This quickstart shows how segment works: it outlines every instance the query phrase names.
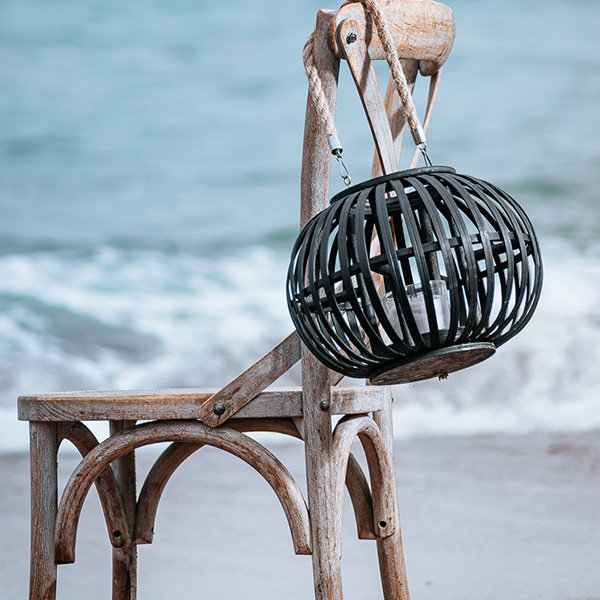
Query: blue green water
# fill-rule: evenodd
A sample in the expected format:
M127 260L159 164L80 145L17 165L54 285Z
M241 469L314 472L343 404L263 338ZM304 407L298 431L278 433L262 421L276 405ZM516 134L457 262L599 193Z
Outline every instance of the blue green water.
M292 329L284 301L285 269L298 221L299 173L306 88L300 52L320 2L139 0L129 2L6 0L0 5L0 424L0 448L19 447L24 437L12 427L17 393L66 389L222 384ZM600 426L600 411L593 389L599 371L600 297L600 110L600 2L450 1L457 23L457 39L444 73L429 137L433 159L502 185L526 207L540 235L547 273L543 300L531 326L484 366L453 376L447 383L398 388L399 429L408 433ZM355 182L368 176L372 151L367 128L347 71L342 70L338 125ZM416 93L422 107L427 84L423 80Z

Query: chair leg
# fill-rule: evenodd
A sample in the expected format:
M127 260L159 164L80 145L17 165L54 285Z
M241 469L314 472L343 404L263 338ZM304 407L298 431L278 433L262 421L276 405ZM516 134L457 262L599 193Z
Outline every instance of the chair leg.
M410 600L407 582L400 529L398 528L392 536L385 538L378 538L377 545L383 594L385 600Z
M30 600L54 600L56 596L56 587L57 571L54 552L54 534L57 506L57 471L58 429L56 423L38 422L30 422L30 461L31 483L31 538L30 587L29 596Z
M119 548L113 548L113 587L112 596L113 600L135 600L137 596L137 547L133 540L134 536L130 545ZM135 532L136 506L136 474L135 453L132 452L115 460L112 466L122 498L129 525L130 532ZM111 435L135 425L135 421L110 421L110 428Z
M336 520L330 512L332 504L333 490L329 483L331 479L331 469L322 462L323 456L318 455L309 457L310 445L307 445L307 458L308 492L311 523L312 545L312 560L315 596L315 600L342 600L343 596L342 589L340 557L335 544L336 537L335 526Z
M397 526L393 535L385 538L377 538L377 547L384 600L410 600L404 557L397 498L394 499L394 507ZM391 394L388 390L388 402L383 410L376 412L373 416L381 431L388 452L391 458L392 465L394 464L392 412ZM392 490L396 490L395 474L392 472L393 482Z
M311 384L304 386L305 449L308 499L311 523L312 545L312 560L315 595L316 600L342 600L341 557L336 546L336 526L338 519L331 512L334 505L333 465L331 419L328 411L329 403L329 392L328 371L304 350L303 377ZM319 408L320 402L326 402L325 409Z

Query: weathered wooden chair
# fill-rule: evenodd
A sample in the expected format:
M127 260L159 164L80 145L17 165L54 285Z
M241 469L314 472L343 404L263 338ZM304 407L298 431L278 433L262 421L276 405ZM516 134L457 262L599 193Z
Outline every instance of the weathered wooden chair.
M98 489L113 550L113 599L131 599L136 597L136 545L152 542L154 521L161 493L177 467L204 444L220 448L246 461L268 481L281 502L290 527L295 553L312 555L316 599L342 599L340 564L344 484L348 489L355 514L359 539L376 539L384 598L408 600L395 484L390 388L377 386L337 387L340 376L329 371L302 347L297 333L293 333L236 379L217 392L194 389L141 392L74 392L24 396L19 399L19 419L30 421L32 517L30 599L55 599L57 564L74 562L77 524L86 495L94 483ZM375 143L374 175L396 171L404 120L395 86L389 84L385 99L381 97L371 61L383 58L380 40L361 4L346 4L336 12L325 10L318 12L313 55L329 105L334 110L340 59L347 60L368 118ZM425 126L429 120L441 67L450 52L454 36L453 13L444 5L428 0L381 0L381 7L389 24L409 83L414 83L418 71L431 78ZM330 159L326 137L309 97L306 117L301 192L301 218L302 224L327 205ZM270 451L243 433L252 431L272 431L303 439L305 446L308 504L287 469ZM57 450L64 439L71 441L84 456L66 485L59 503L57 485ZM135 448L159 442L172 442L154 463L138 495L135 480ZM298 360L302 360L302 388L283 391L264 391ZM110 436L100 443L81 421L110 421ZM366 453L370 484L350 450L357 435ZM332 416L343 416L332 429Z

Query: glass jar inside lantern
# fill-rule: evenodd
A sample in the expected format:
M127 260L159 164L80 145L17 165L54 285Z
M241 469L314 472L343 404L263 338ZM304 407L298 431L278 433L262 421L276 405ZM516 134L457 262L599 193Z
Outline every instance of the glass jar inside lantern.
M437 328L438 334L443 340L446 336L450 322L450 300L446 282L442 279L428 281L433 300L433 315ZM431 328L422 282L406 285L406 292L411 312L419 332L426 342L430 341ZM398 335L403 339L403 334L393 292L388 292L381 299L385 312ZM383 330L382 335L387 344L391 343L391 340Z

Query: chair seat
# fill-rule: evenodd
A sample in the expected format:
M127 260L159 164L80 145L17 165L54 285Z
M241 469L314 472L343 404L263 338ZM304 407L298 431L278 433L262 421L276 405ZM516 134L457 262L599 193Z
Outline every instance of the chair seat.
M200 406L216 392L217 388L179 388L177 389L130 391L79 391L21 396L18 400L18 419L24 421L50 421L54 422L108 420L142 420L197 419ZM298 388L274 389L263 392L235 414L235 418L302 417L302 389ZM357 414L381 410L389 392L389 388L378 386L336 387L332 387L330 414Z

